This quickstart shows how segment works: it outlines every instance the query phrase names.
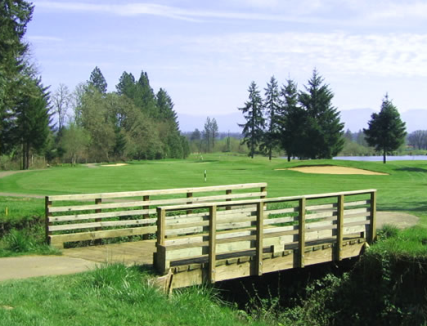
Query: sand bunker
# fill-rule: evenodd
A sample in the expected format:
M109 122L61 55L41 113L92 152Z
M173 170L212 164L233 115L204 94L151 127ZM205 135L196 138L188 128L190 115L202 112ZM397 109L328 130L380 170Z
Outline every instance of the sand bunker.
M286 169L275 169L278 170L289 170L296 171L304 173L327 174L332 174L355 175L386 175L388 174L354 168L335 166L305 166L303 167L298 167Z
M116 167L129 165L125 163L118 163L116 164L101 165L104 167Z

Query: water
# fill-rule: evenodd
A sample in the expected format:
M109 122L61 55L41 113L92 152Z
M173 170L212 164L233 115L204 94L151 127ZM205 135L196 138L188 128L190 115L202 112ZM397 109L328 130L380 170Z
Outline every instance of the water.
M369 161L373 162L378 161L382 162L383 160L383 156L342 156L338 157L335 157L332 159L337 160L341 160L360 161ZM403 156L387 156L386 159L388 161L418 160L426 160L427 162L427 155L405 155Z

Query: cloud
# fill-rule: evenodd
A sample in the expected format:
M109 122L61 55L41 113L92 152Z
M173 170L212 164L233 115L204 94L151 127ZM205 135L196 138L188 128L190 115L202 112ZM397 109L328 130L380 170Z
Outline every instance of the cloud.
M344 33L289 33L276 34L258 33L242 33L232 34L222 37L204 37L187 41L187 51L192 52L202 52L215 58L216 62L227 62L228 69L240 70L257 70L261 67L273 72L291 69L295 71L310 71L314 66L345 75L363 75L409 77L418 76L427 77L427 54L424 49L427 42L427 34L392 33L387 35L375 34L364 35ZM199 53L199 58L204 56Z
M31 36L29 36L28 39L32 42L62 42L63 40L62 38L49 36L33 35Z

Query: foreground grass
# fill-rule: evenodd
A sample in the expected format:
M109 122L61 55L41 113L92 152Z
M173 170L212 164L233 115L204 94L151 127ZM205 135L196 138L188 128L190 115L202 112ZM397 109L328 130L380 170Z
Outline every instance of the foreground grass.
M74 325L168 325L225 325L263 325L262 323L250 322L238 317L238 312L220 303L211 289L200 287L176 292L169 298L155 288L148 285L148 275L140 272L137 268L127 268L121 265L113 265L95 271L72 276L41 278L0 283L0 325L37 325L41 326Z

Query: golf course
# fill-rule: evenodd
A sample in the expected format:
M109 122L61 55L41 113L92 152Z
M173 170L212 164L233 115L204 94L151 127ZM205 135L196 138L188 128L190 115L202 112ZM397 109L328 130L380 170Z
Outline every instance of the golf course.
M353 317L376 300L380 302L374 311L367 311L367 321L377 321L380 317L395 321L397 326L402 320L417 321L422 320L423 310L413 312L387 291L399 291L399 299L406 295L403 277L399 278L402 289L391 286L402 267L394 268L405 257L420 266L424 266L427 250L425 245L427 221L427 205L425 197L427 182L427 161L364 162L325 160L288 161L277 157L270 161L264 157L251 158L235 154L214 153L201 156L194 154L185 160L140 161L56 166L40 170L32 170L22 173L11 171L0 175L0 220L5 230L0 246L2 256L60 253L42 246L43 239L44 199L45 195L78 194L180 188L263 182L268 182L268 197L291 196L369 189L377 189L377 210L387 222L387 214L409 214L418 218L418 226L402 231L388 226L379 231L380 238L352 274L317 279L317 292L307 286L298 304L291 309L280 307L280 286L278 297L262 297L256 291L243 308L223 301L215 288L203 286L177 291L169 298L149 285L150 272L139 267L127 268L121 265L113 265L76 275L4 281L0 285L0 325L21 325L25 324L44 325L137 325L139 320L156 325L196 325L292 325L299 319L301 325L312 324L316 319L319 325L326 325L332 320L339 321L348 317L329 312L331 305L340 311L340 304L352 305L348 312ZM29 237L34 236L33 245L19 249L19 239L10 240L13 232ZM356 289L363 289L377 283L384 290L358 294ZM408 267L405 275L418 282L422 274ZM355 305L353 301L362 296L366 296L366 304ZM351 293L354 299L343 302L340 296ZM372 271L360 279L360 268L366 273L367 263ZM307 267L301 273L311 273ZM414 300L418 300L418 294L412 294Z

